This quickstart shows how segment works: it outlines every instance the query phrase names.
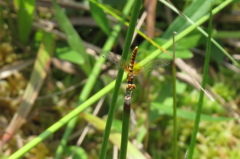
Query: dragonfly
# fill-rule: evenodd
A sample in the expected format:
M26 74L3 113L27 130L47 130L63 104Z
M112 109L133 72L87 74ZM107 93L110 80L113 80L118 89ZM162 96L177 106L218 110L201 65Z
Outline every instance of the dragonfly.
M163 66L167 66L170 62L170 60L164 59L154 60L149 62L145 65L143 66L136 62L135 61L137 54L138 50L138 46L136 46L133 51L130 59L129 64L127 61L123 60L118 61L114 58L113 57L109 58L107 58L107 60L116 64L127 73L127 82L128 84L126 89L126 93L127 95L131 95L132 91L136 88L136 85L134 83L134 77L139 75L143 73L143 72L147 72L150 71L155 68ZM106 57L105 55L104 57Z

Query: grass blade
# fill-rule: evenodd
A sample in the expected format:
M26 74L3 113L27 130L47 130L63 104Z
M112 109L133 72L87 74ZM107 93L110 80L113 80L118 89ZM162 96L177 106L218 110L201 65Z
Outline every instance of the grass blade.
M122 129L121 140L120 155L120 159L126 159L127 153L128 142L129 126L130 119L131 105L131 95L130 97L126 96L125 97L123 111Z
M54 0L53 3L54 8L56 12L56 17L61 29L65 32L67 37L67 41L70 47L78 53L81 57L80 59L79 57L79 62L81 65L82 70L84 71L86 75L88 75L91 69L89 63L90 65L90 61L85 49L83 42L81 38L76 31L72 25L68 18L64 12L59 6L56 1L57 0Z
M44 37L38 51L37 58L35 62L33 70L31 74L30 80L22 98L22 101L18 110L15 114L10 124L7 128L5 133L2 138L3 143L9 141L11 138L15 133L22 125L22 124L26 122L26 119L36 99L44 81L47 75L47 72L50 66L50 61L53 54L54 39L52 35L48 33L45 33Z
M198 20L199 19L205 15L209 10L211 1L194 1L187 7L184 12L186 16L187 16L194 21ZM167 38L171 38L172 32L180 32L187 28L190 24L184 19L180 16L175 19L164 33L162 36L162 38L169 39Z
M18 8L17 14L18 16L18 32L19 40L24 44L26 44L28 42L30 33L31 33L33 19L34 19L35 1L36 0L21 0L17 1L15 0L15 4L16 8Z
M193 23L195 22L186 16L186 15L179 13L179 11L171 5L165 1L161 0L160 1L170 8L175 12L183 16L190 24L195 25L197 24L195 23L203 23L200 21L205 21L207 17L208 18L209 18L208 15L206 15L197 21L198 22ZM232 61L234 65L239 67L239 65L237 61L233 58L231 56L219 43L212 38L211 39L212 43L221 51ZM226 0L226 1L222 3L212 11L213 15L215 14L232 2L234 0ZM205 36L208 37L208 35L201 27L197 26L196 28ZM178 29L176 26L174 29L178 30ZM183 31L183 32L187 31L187 29ZM188 27L188 28L192 28L190 27L192 26Z
M90 93L94 87L95 84L99 74L100 74L102 66L104 63L106 59L104 58L99 58L97 62L95 64L88 78L87 82L84 86L80 95L79 98L78 104L80 104L87 100L87 97L88 99ZM61 158L63 151L65 148L67 144L66 140L67 141L72 131L76 124L78 117L76 117L71 120L71 122L70 120L67 126L63 136L59 145L56 152L55 159ZM113 29L113 30L109 36L104 46L103 47L102 54L105 54L106 52L110 52L115 42L118 37L118 35L121 30L122 22L119 22ZM129 14L133 2L132 0L127 3L123 10L123 15L124 13L125 17Z
M111 129L112 122L113 118L113 115L115 111L116 103L118 98L118 94L121 83L123 76L123 70L121 69L119 69L114 90L113 97L109 111L109 116L108 114L107 122L104 134L102 146L99 158L101 159L105 159L107 147L107 145ZM126 37L126 39L124 45L122 56L122 59L126 61L127 57L130 47L133 35L137 20L141 4L141 0L135 0L134 7L132 11L130 23Z
M200 93L198 105L197 112L196 116L195 121L193 132L192 134L191 141L188 153L188 159L192 159L195 145L196 141L197 134L201 117L202 107L204 95L204 93L201 89ZM210 58L211 52L211 46L212 28L212 10L210 10L210 15L208 31L208 36L209 34L207 41L207 45L206 56L204 65L203 78L202 83L202 87L204 90L207 83L208 71Z
M109 35L111 30L110 27L109 22L107 18L105 13L103 12L102 8L98 7L95 3L93 3L90 1L89 0L90 10L92 15L94 19L102 30L106 35Z
M196 22L180 33L175 37L175 41L177 42L178 41L187 35L196 28L207 20L209 19L209 15L206 15L200 19ZM143 65L152 60L156 58L161 52L158 48L157 50L151 53L151 55L150 55L140 62L139 64ZM212 11L213 15L217 13L233 1L234 0L227 0L225 1L218 6L213 9ZM164 49L165 49L169 48L172 44L172 40L168 40L162 47ZM160 0L161 2L163 1L161 0Z
M172 80L173 86L173 158L176 159L178 158L178 154L177 135L178 134L177 127L177 104L176 87L176 72L175 55L175 36L176 32L173 32L173 36L172 34L173 40L173 55L172 70L172 74L173 82Z

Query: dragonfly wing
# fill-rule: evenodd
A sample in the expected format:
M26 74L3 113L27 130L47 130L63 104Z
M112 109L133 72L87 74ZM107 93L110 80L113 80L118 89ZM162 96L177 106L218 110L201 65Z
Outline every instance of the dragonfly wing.
M164 59L157 59L159 60L154 60L149 62L143 66L144 72L148 72L152 70L160 67L164 67L170 64L170 60Z
M148 72L152 70L157 68L162 67L169 65L170 61L171 60L163 59L157 59L159 60L154 60L149 62L143 66L137 63L134 63L133 71L133 75L136 76L137 76L143 73L144 72ZM120 60L120 56L119 58L116 54L109 54L108 56L104 55L103 54L103 58L106 58L107 60L108 61L115 64L119 69L119 67L123 69L124 71L128 73L129 71L129 67L128 69L129 64L124 60Z
M124 60L120 60L119 65L118 63L119 66L118 67L122 68L125 72L129 72L128 63Z
M112 63L116 65L118 65L120 60L121 56L110 52L111 53L106 53L101 56L107 60L107 61Z
M124 60L120 60L121 58L121 56L116 54L109 54L108 56L104 55L102 57L106 59L108 59L106 60L114 64L119 68L121 68L126 72L128 72L128 63Z

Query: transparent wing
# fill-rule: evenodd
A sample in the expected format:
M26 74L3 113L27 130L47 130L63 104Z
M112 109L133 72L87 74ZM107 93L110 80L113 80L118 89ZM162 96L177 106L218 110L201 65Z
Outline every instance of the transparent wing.
M107 59L107 61L112 63L118 67L116 68L122 68L125 72L129 72L128 68L128 64L125 60L121 60L121 56L116 54L109 54L108 56L104 55L102 57L106 59Z
M139 74L148 72L152 70L160 67L164 67L170 64L170 60L166 59L157 59L159 60L154 60L149 62L143 66L142 65L142 69L139 73Z
M124 60L120 60L117 65L118 65L118 69L119 67L122 68L125 72L129 72L128 65L128 63Z
M152 70L157 68L166 66L170 64L170 60L164 59L157 59L159 60L154 60L149 62L143 66L142 66L138 63L137 62L135 63L134 64L133 72L134 76L137 76L143 73L148 72ZM128 65L127 61L123 60L120 60L120 54L119 56L115 54L109 54L108 56L104 56L102 57L107 59L107 61L108 61L116 65L117 65L118 68L122 68L124 71L128 73L129 72Z
M108 55L104 54L101 56L104 58L108 61L112 63L117 65L118 64L119 64L121 56L120 58L120 55L109 53Z

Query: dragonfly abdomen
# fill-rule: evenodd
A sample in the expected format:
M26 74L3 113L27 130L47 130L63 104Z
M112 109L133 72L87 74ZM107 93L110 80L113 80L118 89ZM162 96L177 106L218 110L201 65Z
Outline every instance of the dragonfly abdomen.
M136 56L138 49L138 47L134 47L136 48L133 50L129 65L128 66L128 74L127 79L128 83L127 90L132 91L136 88L136 85L134 83L134 74L133 69L135 61Z

